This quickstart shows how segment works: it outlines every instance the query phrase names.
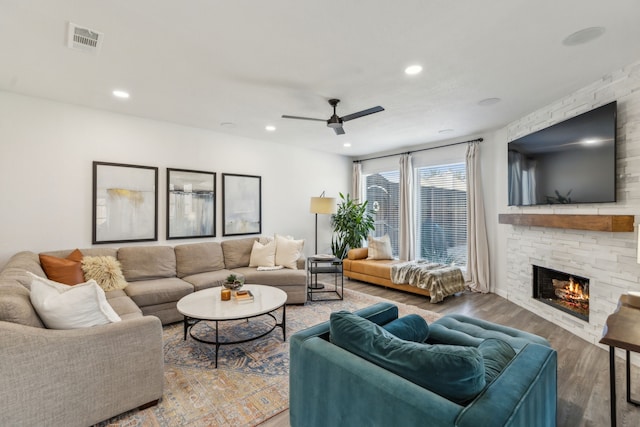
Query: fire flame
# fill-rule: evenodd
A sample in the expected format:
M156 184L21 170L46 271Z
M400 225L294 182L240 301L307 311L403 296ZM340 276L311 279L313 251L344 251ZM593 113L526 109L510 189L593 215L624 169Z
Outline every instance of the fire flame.
M571 292L576 299L582 299L587 300L589 299L589 295L583 292L583 287L579 283L575 282L573 278L571 277L570 276L568 286L565 288L570 292Z

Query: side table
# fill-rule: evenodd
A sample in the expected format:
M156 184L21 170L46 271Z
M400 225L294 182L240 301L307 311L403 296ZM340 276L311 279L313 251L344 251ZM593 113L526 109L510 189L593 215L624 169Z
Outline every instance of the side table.
M610 385L611 425L616 427L616 411L615 368L615 348L620 348L626 350L626 384L627 382L626 401L640 407L640 402L636 401L631 398L630 367L630 351L640 353L640 330L637 325L640 324L640 297L629 295L622 295L619 300L616 311L608 317L603 332L603 336L599 343L609 345Z
M343 263L340 258L312 257L307 258L307 290L308 300L312 301L335 300L342 300L344 288ZM332 290L330 286L323 286L318 283L318 274L333 274L334 282ZM314 299L314 294L317 298L318 294L332 294L332 298L318 298Z

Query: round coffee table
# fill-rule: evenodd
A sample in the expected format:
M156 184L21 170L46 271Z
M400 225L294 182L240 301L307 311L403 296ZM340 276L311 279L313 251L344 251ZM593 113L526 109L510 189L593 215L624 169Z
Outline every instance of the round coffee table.
M221 301L221 287L211 288L195 292L180 299L177 304L177 309L184 317L184 339L187 340L187 331L195 341L216 345L215 360L215 365L217 369L219 348L221 345L236 344L258 339L272 332L277 326L283 330L283 341L286 341L286 306L287 294L278 288L262 285L243 285L242 290L250 290L254 297L253 302L239 302L233 299L229 301ZM243 340L227 341L220 341L218 334L218 321L224 321L248 319L264 315L270 316L275 322L272 328L267 331ZM205 339L194 334L192 327L200 321L210 321L215 323L215 341ZM282 320L279 324L273 312L282 307Z

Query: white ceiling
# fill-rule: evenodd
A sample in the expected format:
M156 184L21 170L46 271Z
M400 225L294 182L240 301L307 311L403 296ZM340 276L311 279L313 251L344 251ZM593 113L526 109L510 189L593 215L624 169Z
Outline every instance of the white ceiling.
M472 135L500 127L594 81L606 74L639 59L640 0L486 0L371 0L367 1L243 0L224 1L206 0L0 0L0 90L8 91L285 144L354 156ZM282 114L321 118L331 116L328 98L341 98L337 114L341 116L381 104L386 111L344 123L345 135L337 136L321 122L281 119ZM65 47L68 21L104 33L104 44L96 56ZM569 48L561 40L575 31L595 25L607 28L603 36L590 43ZM402 70L413 63L425 67L419 76L406 76ZM126 101L111 96L113 89L126 89L132 96ZM491 106L479 106L478 101L495 96L503 100ZM276 132L265 132L265 125L276 125ZM443 129L455 130L446 134L438 133Z

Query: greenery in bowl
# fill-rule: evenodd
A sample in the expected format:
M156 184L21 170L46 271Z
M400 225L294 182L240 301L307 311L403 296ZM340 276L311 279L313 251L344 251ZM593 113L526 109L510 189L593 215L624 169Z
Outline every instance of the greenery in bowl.
M243 280L239 278L234 274L232 274L228 276L223 284L224 287L231 290L239 290L243 285Z

